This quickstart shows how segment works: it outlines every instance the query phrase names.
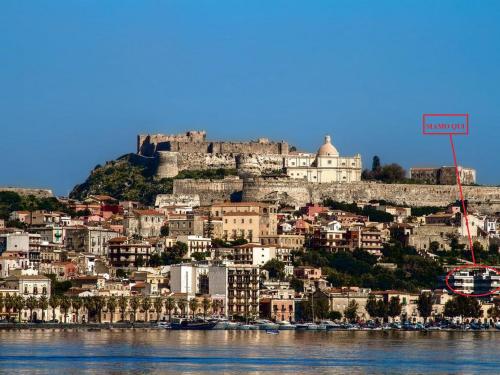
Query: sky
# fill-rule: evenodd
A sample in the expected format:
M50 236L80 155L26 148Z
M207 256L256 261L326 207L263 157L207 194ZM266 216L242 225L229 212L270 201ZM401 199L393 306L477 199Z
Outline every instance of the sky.
M410 1L295 1L291 0L213 1L166 0L162 1L93 0L35 1L1 0L0 5L0 143L2 159L0 186L48 187L60 195L67 195L75 184L83 182L95 165L136 150L137 133L177 133L192 129L206 129L209 139L247 140L262 137L287 141L301 150L315 151L328 133L341 155L362 154L364 167L370 167L373 155L378 155L383 163L397 162L405 167L454 164L448 137L421 135L422 113L470 113L470 136L455 136L455 145L459 164L476 168L479 184L500 184L499 168L500 38L500 1Z

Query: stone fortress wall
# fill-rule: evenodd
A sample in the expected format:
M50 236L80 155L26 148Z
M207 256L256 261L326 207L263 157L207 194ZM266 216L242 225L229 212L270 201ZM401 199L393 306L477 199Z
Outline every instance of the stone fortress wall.
M266 138L260 138L256 141L242 142L206 141L206 131L189 131L184 134L170 135L159 134L147 135L139 135L137 139L137 155L155 164L157 178L174 177L182 170L198 170L224 168L229 169L237 169L243 175L258 175L266 171L273 171L283 168L283 156L288 155L289 149L288 143L283 141L279 142L270 141Z
M372 182L334 183L321 184L282 178L260 178L212 180L174 180L174 193L183 194L200 194L201 204L207 204L219 200L229 200L240 192L243 201L271 201L294 206L300 206L310 202L318 203L327 198L343 202L367 201L372 200L383 200L412 207L421 206L445 206L459 199L459 193L456 185L387 184ZM471 186L463 186L464 198L469 201L469 206L482 212L492 214L500 211L500 187Z

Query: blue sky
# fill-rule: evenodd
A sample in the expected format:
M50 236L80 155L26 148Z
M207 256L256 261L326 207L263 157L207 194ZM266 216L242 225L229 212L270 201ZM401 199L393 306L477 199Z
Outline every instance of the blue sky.
M447 137L425 137L421 135L421 113L470 113L470 137L455 137L459 163L477 168L479 183L500 184L498 143L500 88L500 1L494 1L222 1L17 1L1 0L0 5L0 141L3 160L0 176L0 184L52 188L59 194L67 194L75 184L83 181L95 165L135 150L136 134L150 132L176 133L189 129L205 129L211 139L254 139L263 135L276 140L284 139L304 150L316 150L326 133L331 134L335 145L345 156L361 152L365 166L370 166L373 154L379 155L383 162L398 162L407 168L413 165L451 165L453 160Z

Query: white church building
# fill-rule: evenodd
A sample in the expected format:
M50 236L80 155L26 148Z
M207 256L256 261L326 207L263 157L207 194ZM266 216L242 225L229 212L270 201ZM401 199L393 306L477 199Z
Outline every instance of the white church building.
M285 159L285 166L287 175L291 178L296 179L303 179L309 182L327 183L336 182L344 182L346 183L360 181L362 169L361 155L358 154L352 157L341 157L336 149L331 142L331 137L327 135L323 144L316 154L306 153L293 153L288 155Z

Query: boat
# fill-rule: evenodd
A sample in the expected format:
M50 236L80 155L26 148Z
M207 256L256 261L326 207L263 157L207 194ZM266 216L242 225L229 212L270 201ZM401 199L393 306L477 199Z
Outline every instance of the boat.
M258 326L260 330L277 330L279 327L279 325L268 320L260 319L261 320L256 320L255 323Z
M267 331L266 329L266 334L271 334L275 335L279 334L279 330L273 329L268 329Z
M166 329L170 329L170 324L169 322L165 322L161 321L163 322L158 322L157 327L157 328Z
M296 324L296 330L316 330L318 329L318 325L314 323L310 322L308 323Z
M296 326L287 321L280 321L282 322L278 322L279 328L279 330L295 330L296 328Z
M239 324L236 329L239 330L249 330L251 329L251 325L249 324Z
M209 321L202 319L184 319L176 318L178 319L173 319L170 326L172 330L212 330L218 323L218 321Z
M329 320L323 320L317 325L317 329L320 330L326 330L330 328L330 327L334 327L336 326L335 323Z

